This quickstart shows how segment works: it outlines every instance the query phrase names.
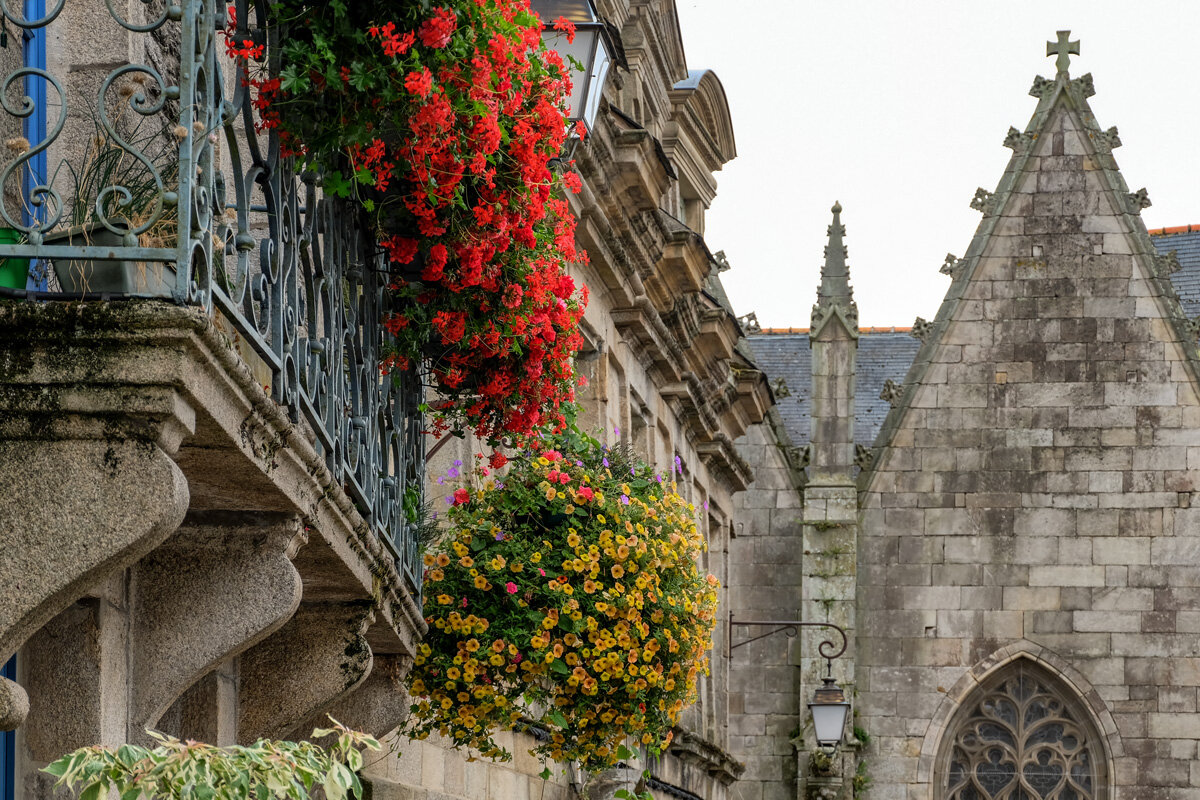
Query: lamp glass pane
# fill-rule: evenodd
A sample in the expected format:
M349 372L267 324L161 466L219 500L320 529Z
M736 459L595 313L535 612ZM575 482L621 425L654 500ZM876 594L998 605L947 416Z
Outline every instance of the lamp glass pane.
M603 39L598 31L591 34L596 37L596 51L588 81L589 89L585 107L582 114L586 127L590 132L597 116L604 85L611 64L611 60Z
M544 25L551 25L562 16L575 23L596 21L596 17L589 0L532 0L531 5L532 10L537 13Z
M572 90L568 102L568 117L573 120L583 117L583 104L588 83L586 70L591 60L592 52L599 37L599 29L589 28L577 30L573 42L568 42L565 33L551 30L543 30L543 40L547 48L556 51L562 58L572 80ZM584 70L577 69L570 63L572 57L583 66Z
M823 745L835 745L841 742L849 707L849 703L843 703L823 705L814 703L808 705L812 714L816 740Z

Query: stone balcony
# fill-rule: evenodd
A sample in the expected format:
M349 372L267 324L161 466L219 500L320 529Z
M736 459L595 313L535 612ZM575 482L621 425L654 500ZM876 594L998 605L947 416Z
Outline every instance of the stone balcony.
M0 729L17 729L18 796L49 796L49 783L36 769L76 746L144 741L147 727L220 744L307 734L328 712L347 724L382 734L400 722L408 704L398 685L424 627L420 609L420 569L411 511L422 499L424 458L419 379L379 375L386 334L379 324L388 301L380 259L356 217L293 173L270 136L246 137L250 98L232 75L213 34L226 24L221 3L188 0L159 19L121 20L111 12L69 5L55 17L25 23L46 39L49 80L41 82L3 56L0 66L34 98L58 93L64 120L28 137L33 148L0 164L14 175L36 173L38 151L81 169L88 92L93 105L143 104L172 138L172 164L153 162L150 216L192 220L157 242L99 212L84 239L64 238L71 189L45 177L6 185L2 215L21 241L0 245L0 258L28 258L57 278L38 289L0 288L0 661L17 654L17 681L0 678ZM237 12L251 36L264 22L242 1ZM23 121L0 111L0 131L10 135ZM114 264L125 271L125 282L105 283ZM85 51L71 45L87 33L93 45ZM95 59L98 46L120 55Z

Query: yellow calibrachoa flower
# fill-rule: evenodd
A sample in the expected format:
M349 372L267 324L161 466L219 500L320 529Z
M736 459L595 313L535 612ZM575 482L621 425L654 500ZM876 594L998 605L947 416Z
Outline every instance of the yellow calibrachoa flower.
M418 739L438 732L460 747L472 748L489 757L509 757L492 739L492 732L534 718L549 731L551 737L536 748L542 756L578 760L589 770L615 764L619 746L628 736L655 752L665 745L681 710L695 699L695 679L705 671L717 604L717 580L697 570L696 560L706 547L688 503L669 480L620 452L609 451L575 429L545 439L537 451L513 457L506 475L476 482L470 501L451 508L444 541L423 558L428 584L437 586L438 594L425 597L429 631L407 679L414 701L406 731Z

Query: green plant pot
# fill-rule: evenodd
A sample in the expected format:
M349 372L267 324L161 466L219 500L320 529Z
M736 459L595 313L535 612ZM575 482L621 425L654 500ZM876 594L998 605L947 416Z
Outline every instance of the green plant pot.
M13 258L0 259L0 288L25 289L27 285L29 259ZM0 228L0 244L17 244L23 241L23 232L10 228Z
M54 268L63 292L80 293L142 294L169 298L175 285L176 271L173 265L157 262L146 262L128 259L113 258L92 260L70 259L54 259ZM46 234L44 244L48 246L89 246L111 247L115 257L124 246L123 234L114 232L97 222ZM125 220L111 219L116 227L127 227Z

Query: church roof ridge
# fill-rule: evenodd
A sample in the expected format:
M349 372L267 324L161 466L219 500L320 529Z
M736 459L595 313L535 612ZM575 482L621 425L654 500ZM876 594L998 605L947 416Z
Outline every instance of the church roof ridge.
M1186 233L1193 233L1200 232L1200 223L1196 224L1190 224L1181 226L1165 227L1147 230L1148 235L1153 236L1172 235Z
M779 327L766 327L752 334L752 336L767 335L808 335L812 329L808 327ZM858 328L859 333L865 335L891 333L911 333L912 326L871 326Z

